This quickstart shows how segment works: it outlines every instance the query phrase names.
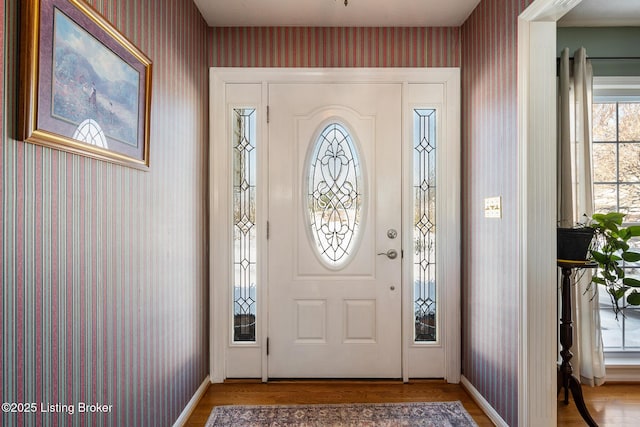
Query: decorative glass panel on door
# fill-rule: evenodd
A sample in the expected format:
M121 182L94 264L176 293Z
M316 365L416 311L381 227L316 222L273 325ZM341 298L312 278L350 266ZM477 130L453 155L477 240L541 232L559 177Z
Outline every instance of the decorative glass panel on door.
M351 135L343 125L335 122L326 125L313 145L312 151L307 164L307 216L319 259L330 268L337 268L346 265L355 249L362 218L362 208L363 186L360 159Z
M233 122L232 126L233 162L233 292L233 342L256 342L256 310L257 306L256 295L257 268L256 229L256 108L235 108L232 112Z
M414 222L413 230L414 252L413 265L413 281L415 325L414 342L436 342L437 320L436 266L435 262L436 258L435 238L436 224L435 212L436 204L436 109L414 109L413 114L413 182L414 192L413 215Z

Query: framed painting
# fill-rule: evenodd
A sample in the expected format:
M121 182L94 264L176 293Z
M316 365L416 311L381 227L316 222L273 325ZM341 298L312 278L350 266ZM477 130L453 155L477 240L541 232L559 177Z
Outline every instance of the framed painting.
M149 169L149 143L152 64L150 60L96 11L81 0L25 0L23 4L22 21L19 138L24 141L145 170Z

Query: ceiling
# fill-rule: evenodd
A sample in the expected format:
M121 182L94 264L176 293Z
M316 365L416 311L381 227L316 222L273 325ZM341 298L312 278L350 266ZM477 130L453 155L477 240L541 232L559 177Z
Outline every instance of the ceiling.
M348 0L348 6L344 5L344 0L193 0L209 26L215 27L244 26L293 26L316 27L415 27L460 26L476 7L480 0Z
M581 26L585 27L594 26L640 26L640 0L584 0L558 21L558 26Z
M208 24L213 27L254 26L350 27L415 27L460 26L476 7L480 0L348 0L348 5L344 6L344 0L193 0ZM640 26L640 0L583 0L558 22L558 26Z

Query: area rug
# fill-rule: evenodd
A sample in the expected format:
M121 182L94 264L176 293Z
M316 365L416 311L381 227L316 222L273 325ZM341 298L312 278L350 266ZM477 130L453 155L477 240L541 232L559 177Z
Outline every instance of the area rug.
M214 408L205 426L208 427L353 427L367 427L371 426L390 427L401 426L432 427L464 427L477 425L466 411L460 401L449 402L394 403L382 404L348 404L298 405L220 406Z

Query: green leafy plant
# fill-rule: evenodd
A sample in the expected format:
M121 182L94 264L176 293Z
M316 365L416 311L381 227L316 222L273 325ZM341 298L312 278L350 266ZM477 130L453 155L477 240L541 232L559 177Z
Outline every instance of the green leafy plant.
M621 261L630 262L640 262L640 253L630 250L629 240L633 237L640 236L640 226L635 225L626 227L622 226L625 215L616 211L604 214L594 214L588 226L595 229L594 245L590 251L592 258L598 265L597 271L592 278L592 282L605 286L613 304L613 308L616 318L621 311L622 299L626 296L627 305L640 306L640 280L625 275L625 269L620 265Z

